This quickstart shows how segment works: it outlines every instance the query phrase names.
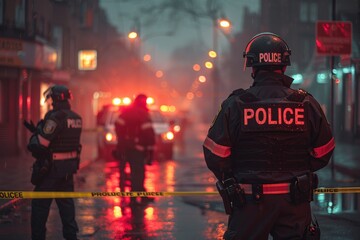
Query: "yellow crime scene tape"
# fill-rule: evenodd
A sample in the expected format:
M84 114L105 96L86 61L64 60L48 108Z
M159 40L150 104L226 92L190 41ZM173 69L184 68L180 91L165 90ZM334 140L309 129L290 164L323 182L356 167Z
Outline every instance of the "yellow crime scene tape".
M218 192L196 191L172 192L44 192L22 191L0 191L0 199L24 199L47 198L91 198L114 197L157 197L180 196L193 196L214 195L218 195ZM360 187L348 187L330 188L326 188L322 187L314 190L314 194L326 194L349 193L360 193Z
M178 196L194 196L199 195L197 196L210 195L217 195L219 192L207 192L203 191L195 192L43 192L21 191L0 191L0 199L12 199L21 198L25 199L32 198L90 198L113 197L155 197Z

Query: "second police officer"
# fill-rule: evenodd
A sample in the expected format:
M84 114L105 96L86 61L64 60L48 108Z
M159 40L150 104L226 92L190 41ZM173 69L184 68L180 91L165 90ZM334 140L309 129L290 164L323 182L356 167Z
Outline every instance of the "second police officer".
M319 104L312 95L302 90L290 89L293 79L285 75L286 67L290 65L290 58L291 52L286 42L277 35L269 32L265 32L254 36L247 45L244 52L245 66L252 68L252 77L254 81L250 88L236 90L221 104L221 109L209 130L203 145L205 160L209 169L213 172L218 180L217 187L224 201L225 208L230 215L227 230L224 235L224 239L246 239L267 240L269 235L276 239L319 239L319 229L311 226L312 220L311 205L313 190L317 185L317 179L314 172L326 166L331 158L335 145L330 126Z
M72 97L70 90L66 87L61 85L54 85L44 92L45 101L52 100L52 105L53 109L47 112L43 120L39 122L30 139L28 146L29 150L36 159L33 168L32 178L31 180L35 187L34 191L39 192L43 191L56 192L70 192L74 191L74 182L73 175L77 172L79 165L81 148L80 139L82 128L82 118L72 110L69 101ZM33 240L44 240L46 237L46 224L50 209L51 204L53 199L32 199L31 224L31 232ZM73 240L77 239L78 226L75 217L75 208L73 198L54 198L58 207L63 227L63 237L68 240Z
M124 169L125 163L129 163L130 167L130 171L131 191L145 191L144 181L145 181L145 164L151 164L152 158L152 154L155 142L155 134L147 105L147 96L144 94L138 94L134 100L133 104L128 107L123 109L115 123L115 128L118 141L116 152L117 151L116 155L120 162L120 187L123 192L124 190L125 179L123 175L125 174ZM140 202L144 203L154 200L151 198L142 197ZM132 197L130 202L133 204L138 204L137 199Z

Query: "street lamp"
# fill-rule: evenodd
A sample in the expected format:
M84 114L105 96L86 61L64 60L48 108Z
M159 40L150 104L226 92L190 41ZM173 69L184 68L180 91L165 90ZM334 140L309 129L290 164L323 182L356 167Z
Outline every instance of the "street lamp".
M150 54L146 54L143 56L143 60L146 62L152 61L151 60L152 58Z
M217 53L214 51L212 50L208 52L209 57L214 58L215 58L217 57Z
M224 18L222 18L218 20L218 23L221 28L225 30L230 29L231 27L231 23L228 19Z
M132 50L133 51L135 52L136 50L137 58L140 51L140 45L139 41L140 41L139 37L139 33L136 31L132 31L128 33L128 38L130 42L130 46Z
M133 31L129 33L128 36L129 39L136 39L138 35L137 32Z
M219 61L218 60L219 53L218 52L218 33L219 29L224 30L224 32L229 32L231 27L231 22L225 18L222 18L218 19L216 15L217 14L214 14L213 21L213 50L209 52L209 56L213 58L214 60L213 68L212 73L212 79L214 87L213 89L214 107L214 113L216 114L218 110L220 104L218 99L219 97L218 90L219 92L220 80L220 76L218 66Z

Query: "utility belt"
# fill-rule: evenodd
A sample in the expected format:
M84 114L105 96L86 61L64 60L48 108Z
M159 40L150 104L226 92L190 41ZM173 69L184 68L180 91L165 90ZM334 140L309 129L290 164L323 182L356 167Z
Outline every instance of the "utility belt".
M69 152L64 152L52 153L52 160L67 160L74 159L79 157L78 151L73 151Z
M299 204L305 202L309 202L313 200L313 191L317 186L318 182L317 175L313 173L309 173L294 178L291 182L268 184L249 184L237 183L234 178L230 178L223 181L218 181L216 184L218 190L223 200L226 214L231 214L233 209L234 205L241 206L246 204L247 195L252 195L253 200L258 201L262 201L263 195L282 194L290 194L291 199L294 204Z
M239 184L239 187L243 189L244 193L249 195L253 195L257 196L254 198L259 199L261 195L266 194L264 195L271 194L285 194L290 193L290 183L277 183L275 184Z

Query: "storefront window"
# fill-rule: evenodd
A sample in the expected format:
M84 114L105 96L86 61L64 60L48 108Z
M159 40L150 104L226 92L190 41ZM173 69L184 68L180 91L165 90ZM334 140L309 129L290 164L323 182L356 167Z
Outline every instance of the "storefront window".
M22 1L17 1L15 11L15 23L16 27L20 28L24 28L25 26L25 0L20 0Z

